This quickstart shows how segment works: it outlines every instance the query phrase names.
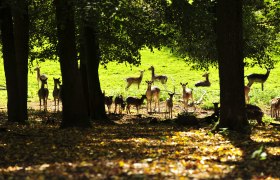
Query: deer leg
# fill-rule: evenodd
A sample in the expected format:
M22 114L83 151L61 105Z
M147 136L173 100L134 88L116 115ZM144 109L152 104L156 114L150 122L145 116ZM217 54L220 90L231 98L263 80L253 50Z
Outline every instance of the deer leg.
M264 87L263 86L264 86L262 82L261 86L262 85L262 92L263 90Z
M128 89L131 85L132 84L128 83L126 89L127 91Z

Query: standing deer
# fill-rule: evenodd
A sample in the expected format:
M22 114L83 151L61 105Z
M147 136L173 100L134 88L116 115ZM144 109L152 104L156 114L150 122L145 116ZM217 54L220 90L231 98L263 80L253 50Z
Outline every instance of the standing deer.
M143 103L145 98L146 98L146 95L142 95L141 98L133 97L127 97L126 102L126 104L127 114L131 114L130 110L130 106L133 105L135 106L137 110L137 114L139 114L139 109Z
M58 106L58 108L57 108L59 112L59 108L60 94L60 88L59 88L61 83L60 78L53 78L54 82L53 97L54 98L55 110L56 112L56 106Z
M244 86L245 100L246 103L249 103L250 99L249 95L250 89L250 87L248 86Z
M166 101L166 113L168 113L169 118L173 119L172 118L172 114L173 106L173 97L175 93L175 89L173 93L168 93L169 97Z
M133 84L137 84L138 86L138 90L143 77L144 70L140 70L140 76L138 77L130 77L126 78L127 85L126 88L127 91L129 87Z
M209 74L207 71L206 73L201 76L206 78L205 79L204 81L200 81L195 84L196 87L202 86L203 87L209 87L211 84L209 80Z
M163 84L166 84L168 78L166 77L168 76L162 75L155 75L155 70L153 66L152 66L147 70L151 70L152 76L151 81L156 82L154 81L159 81Z
M192 100L194 103L193 98L192 90L187 88L186 90L186 85L189 83L180 83L182 87L183 90L182 95L184 106L185 111L188 107L188 103L189 99L193 99Z
M47 79L41 79L41 87L38 92L39 99L40 103L40 111L41 109L41 100L43 100L44 110L45 112L47 109L47 101L49 93L49 92L48 88L45 88L45 84L47 84Z
M249 82L248 82L247 86L251 87L251 86L254 82L258 82L262 84L262 92L263 90L263 85L267 79L270 73L270 69L268 67L267 70L266 74L260 74L254 73L247 76L246 76Z
M113 100L113 96L105 96L105 92L103 93L104 97L104 101L106 106L107 106L108 112L110 115L111 104L112 106Z
M160 99L159 100L160 93L160 89L156 86L151 87L151 86L153 82L154 81L146 81L146 82L148 86L146 91L147 105L147 113L150 105L150 112L152 112L151 104L153 99L155 103L155 110L156 108L156 103L158 107L158 111L160 112L160 107L159 103Z
M38 88L40 83L42 80L47 80L48 79L47 75L43 74L40 74L40 67L38 66L33 70L36 70L37 74Z
M274 117L277 119L279 117L280 113L280 97L277 97L271 100L271 115L272 119Z
M118 104L119 106L119 114L122 114L122 110L126 109L125 108L125 103L122 95L118 95L120 96L116 96L114 101L115 107L114 113L116 114L117 108Z

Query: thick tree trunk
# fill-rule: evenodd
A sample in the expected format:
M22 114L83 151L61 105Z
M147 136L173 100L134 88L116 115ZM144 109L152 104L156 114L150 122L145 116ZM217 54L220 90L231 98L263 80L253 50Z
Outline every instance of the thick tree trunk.
M6 84L8 100L7 106L8 112L8 121L15 122L17 122L20 118L18 113L20 109L19 104L19 100L17 72L16 56L14 42L13 25L11 9L7 4L0 4L2 7L0 17L1 15L1 26L2 44L2 48L4 63L4 67L6 80Z
M220 119L219 123L216 127L223 127L228 128L232 130L243 131L244 126L248 125L248 121L245 115L244 81L243 49L242 18L242 4L241 0L218 0L217 14L218 18L217 25L217 42L219 65L220 91L220 101L221 105L220 112Z
M93 120L104 122L109 122L108 118L105 111L104 101L104 97L101 90L98 71L100 60L100 51L98 41L96 35L96 33L93 27L86 23L84 26L84 36L86 61L88 85L89 99L90 111L90 115Z
M75 36L75 32L74 15L73 6L70 1L60 0L55 0L56 12L57 27L58 39L58 46L62 77L63 82L62 89L62 95L63 115L61 127L90 127L90 123L85 104L85 101L83 93L83 89L81 81L81 77L78 69L77 54Z

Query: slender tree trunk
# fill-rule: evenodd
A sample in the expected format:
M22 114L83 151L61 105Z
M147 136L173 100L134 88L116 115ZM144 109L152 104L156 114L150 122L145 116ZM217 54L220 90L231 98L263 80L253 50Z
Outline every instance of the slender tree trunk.
M95 120L103 122L109 122L109 120L106 114L105 110L104 101L104 97L101 90L98 71L99 67L100 59L100 51L95 29L91 25L86 22L84 26L84 34L86 62L87 69L88 89L89 94L90 114L92 119Z
M243 49L242 18L242 0L218 0L217 14L218 18L217 25L217 43L218 53L219 67L220 89L220 101L221 105L220 112L220 119L219 123L216 127L223 127L238 131L243 131L244 126L248 125L248 121L245 115L244 81Z
M60 61L61 70L63 83L62 88L62 95L63 115L61 127L90 127L90 122L87 113L80 74L78 69L77 54L75 36L75 32L74 13L73 6L70 1L60 0L55 0L56 11L56 15L58 35L58 46Z
M5 74L6 80L6 84L8 100L7 106L8 112L8 121L15 122L17 122L20 118L18 113L20 108L19 105L19 94L17 90L18 90L17 68L14 41L13 26L12 15L10 6L7 4L0 4L1 8L2 6L0 17L1 15L1 26L2 44L2 48L4 63Z
M26 0L16 0L16 7L13 12L14 20L14 25L15 47L16 52L17 74L18 81L19 101L20 108L19 113L19 117L18 121L21 122L25 122L28 118L27 110L28 78L28 68L29 38L29 21L28 8L28 4Z

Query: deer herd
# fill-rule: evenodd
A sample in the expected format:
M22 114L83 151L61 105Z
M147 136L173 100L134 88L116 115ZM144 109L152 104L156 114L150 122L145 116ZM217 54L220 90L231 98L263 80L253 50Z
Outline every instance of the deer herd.
M145 98L147 102L147 113L151 113L156 112L160 113L160 96L161 90L158 86L154 86L154 83L157 81L161 83L164 87L166 89L166 85L168 78L166 75L159 75L155 74L155 70L154 66L150 66L148 69L151 73L151 80L146 82L147 87L146 92L142 94L140 98L132 96L128 96L125 100L123 95L117 95L113 101L113 96L106 96L104 91L103 93L105 105L107 107L108 113L111 113L111 107L114 103L114 113L122 114L125 109L127 114L131 114L131 106L134 106L136 108L137 114L139 114L139 110L144 103ZM38 87L40 87L38 91L38 95L40 104L40 110L43 103L44 110L47 111L47 103L49 92L47 85L47 75L40 73L40 67L36 67L37 75ZM261 83L263 91L263 85L267 79L271 70L267 68L267 72L264 74L259 74L255 73L245 76L248 80L248 84L244 86L245 101L248 105L250 101L249 94L252 84L255 82ZM181 96L184 110L187 111L189 106L194 106L195 109L193 94L192 89L187 87L188 83L187 82L183 83L181 82L182 91ZM61 83L60 78L53 78L54 83L53 96L54 101L55 111L59 111L59 103L61 99ZM168 92L169 97L165 101L165 117L172 118L173 116L172 112L174 103L174 95L176 95L175 86L173 92L167 90L162 90ZM125 79L126 83L125 90L128 90L131 85L135 84L139 88L142 81L145 70L140 70L140 73L139 77L129 77ZM280 97L277 97L271 100L271 117L278 118L280 115ZM206 79L195 83L195 87L210 87L211 85L209 78L209 73L207 72L202 75ZM152 108L152 102L154 102L154 108ZM192 101L190 104L190 100Z

